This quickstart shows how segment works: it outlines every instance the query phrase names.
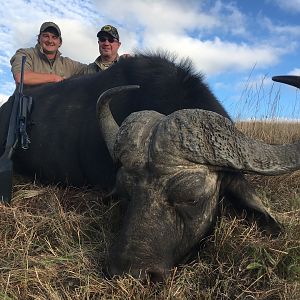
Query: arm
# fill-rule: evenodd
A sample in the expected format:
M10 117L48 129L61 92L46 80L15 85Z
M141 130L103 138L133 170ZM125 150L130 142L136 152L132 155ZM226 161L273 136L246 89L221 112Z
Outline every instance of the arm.
M26 62L24 68L24 76L23 81L25 85L35 85L52 82L58 82L63 80L64 78L54 73L49 73L50 69L47 63L44 62L36 52L35 48L25 48L27 49L20 48L10 60L11 66L11 70L16 84L20 84L21 64L21 60L22 56L26 56Z
M30 71L25 71L24 74L24 84L27 85L34 85L53 82L58 82L64 80L64 78L58 75L54 74L41 73ZM16 84L19 84L20 82L21 74L20 72L18 73L13 74Z

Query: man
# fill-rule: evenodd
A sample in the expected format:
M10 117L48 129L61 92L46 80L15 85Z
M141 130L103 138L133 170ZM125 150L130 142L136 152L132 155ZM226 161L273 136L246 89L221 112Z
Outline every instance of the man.
M62 44L62 40L60 28L54 22L46 22L41 25L36 46L31 48L25 48L19 49L11 59L10 61L11 65L11 70L13 74L16 84L20 83L21 71L21 58L24 54L26 57L26 63L24 67L24 85L34 85L52 82L58 82L75 75L83 75L87 68L87 65L62 56L58 49Z
M101 28L101 30L97 33L99 49L100 56L96 59L94 63L89 64L88 69L88 73L93 73L105 70L118 61L120 57L119 57L118 51L122 43L119 40L119 35L117 30L114 26L110 25L106 25ZM122 57L129 57L128 53L121 56Z

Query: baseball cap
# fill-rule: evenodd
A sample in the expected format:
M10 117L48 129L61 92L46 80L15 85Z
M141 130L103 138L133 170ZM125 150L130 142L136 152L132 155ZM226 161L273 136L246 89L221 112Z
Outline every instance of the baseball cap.
M117 30L114 26L110 25L106 25L102 27L101 30L97 33L97 37L99 37L104 34L108 34L114 38L118 40L119 40L119 35Z
M61 32L59 26L53 22L45 22L41 25L40 32L41 33L45 31L46 31L46 29L50 27L50 28L54 28L57 32L57 36L60 37L61 37Z

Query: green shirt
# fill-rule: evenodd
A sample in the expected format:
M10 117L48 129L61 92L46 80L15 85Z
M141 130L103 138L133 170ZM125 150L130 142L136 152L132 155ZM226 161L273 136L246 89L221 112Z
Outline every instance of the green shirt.
M41 47L38 43L35 47L27 48L22 48L16 51L15 55L10 59L12 73L16 74L21 72L21 66L22 56L25 55L26 57L26 62L24 67L24 71L31 71L39 73L55 74L60 76L64 78L68 78L75 75L81 75L86 73L87 65L71 59L67 57L63 57L59 51L57 53L55 59L50 61L47 57L43 52Z
M107 69L112 65L117 62L118 62L119 58L119 54L116 59L114 61L106 63L104 62L102 62L101 56L97 57L97 58L94 62L89 64L84 72L86 74L90 74L103 71Z

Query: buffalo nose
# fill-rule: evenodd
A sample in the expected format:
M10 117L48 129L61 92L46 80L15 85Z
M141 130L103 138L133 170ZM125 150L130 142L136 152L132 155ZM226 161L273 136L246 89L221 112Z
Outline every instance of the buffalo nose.
M114 277L115 276L121 276L127 274L128 274L134 278L140 280L144 282L148 282L149 281L153 283L157 283L162 282L166 279L168 272L167 270L159 268L150 268L146 270L129 268L130 269L126 271L122 271L118 270L114 267L109 267L108 272L110 278Z
M150 282L156 283L163 282L165 280L166 276L166 272L162 272L155 270L151 271L150 269L148 272L147 270L147 275L145 275L149 278Z
M133 277L146 283L146 282L157 283L163 282L166 278L168 272L167 271L163 269L153 268L154 269L140 270L133 271L135 270L130 270L128 273Z

